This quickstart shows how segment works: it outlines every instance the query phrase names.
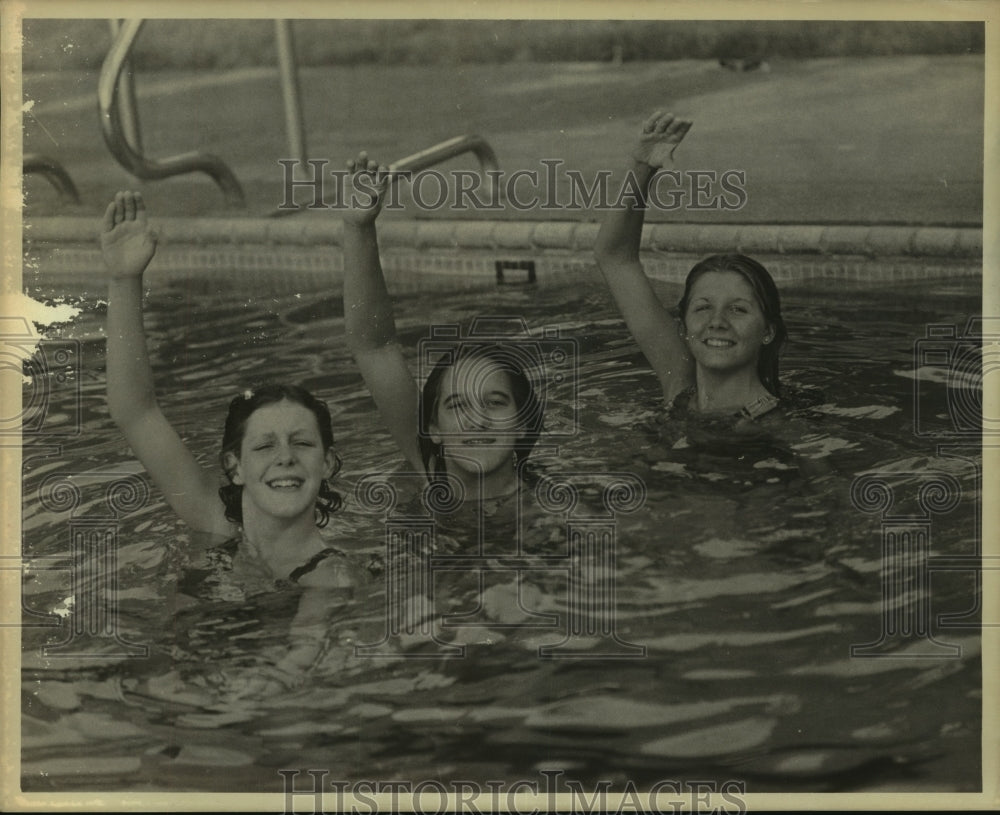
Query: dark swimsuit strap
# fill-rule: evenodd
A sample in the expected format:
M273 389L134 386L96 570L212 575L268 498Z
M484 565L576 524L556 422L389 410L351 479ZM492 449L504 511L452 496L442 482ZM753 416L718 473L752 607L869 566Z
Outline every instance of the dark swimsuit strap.
M345 554L334 548L326 548L316 553L309 561L293 570L288 576L288 580L292 582L296 582L303 576L315 570L319 563L332 555L338 555L342 556Z
M740 409L732 415L737 418L755 419L768 413L778 406L782 400L768 393ZM692 398L696 395L696 387L692 385L678 393L669 406L668 411L679 413L689 411Z

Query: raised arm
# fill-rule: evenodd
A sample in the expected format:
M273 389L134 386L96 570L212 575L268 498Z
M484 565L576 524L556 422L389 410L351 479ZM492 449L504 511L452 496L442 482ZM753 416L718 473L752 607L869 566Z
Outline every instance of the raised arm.
M343 291L346 340L382 418L401 451L414 470L423 471L418 441L418 408L416 383L396 338L393 310L380 262L375 221L381 208L388 179L388 169L368 160L367 154L362 152L357 159L348 162L352 183L345 192L349 200L344 219L344 278Z
M671 114L658 111L647 120L632 152L623 184L631 177L633 181L631 188L642 198L638 202L626 194L624 208L609 210L602 224L595 247L596 260L630 332L659 379L664 397L668 401L693 381L693 367L677 321L660 302L643 270L639 258L639 250L649 186L656 172L671 159L673 151L691 126L690 122L676 118Z
M110 415L123 432L134 453L175 512L190 526L200 531L224 534L231 530L218 495L216 481L208 471L201 467L164 417L157 403L146 346L142 315L142 274L156 251L156 238L149 225L143 200L138 193L119 192L104 214L101 237L102 250L109 281L107 320L107 392Z

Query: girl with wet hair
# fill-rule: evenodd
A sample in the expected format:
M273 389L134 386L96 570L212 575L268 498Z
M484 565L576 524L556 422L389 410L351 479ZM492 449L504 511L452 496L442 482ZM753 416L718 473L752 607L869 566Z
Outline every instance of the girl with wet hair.
M640 264L639 251L648 191L658 170L671 160L674 151L692 124L665 112L654 113L646 122L632 150L628 169L638 201L625 197L625 207L610 211L602 224L595 249L596 260L631 333L659 379L664 398L671 409L755 419L777 408L781 394L778 357L788 335L781 315L779 293L769 273L759 262L740 254L714 255L693 266L687 278L676 318L661 304Z
M346 339L385 424L412 468L432 481L449 476L458 479L467 500L497 499L517 492L523 469L542 430L542 411L536 391L517 354L500 342L459 339L434 367L420 393L396 337L393 311L380 262L375 224L389 180L389 169L369 160L365 152L347 163L353 186L347 191L352 201L344 216L344 306Z
M423 469L432 479L447 472L446 447L442 441L436 441L434 429L444 423L438 418L442 411L452 407L451 401L455 398L449 391L442 400L448 372L456 365L478 366L487 376L492 368L506 376L512 398L518 413L523 419L524 434L513 442L512 456L514 464L526 462L540 435L542 423L542 407L530 379L514 355L502 345L467 343L459 346L456 359L445 357L439 360L426 379L418 399L419 429L418 440Z
M119 192L104 214L101 237L102 251L109 281L107 329L107 390L110 415L172 509L195 531L237 539L239 555L253 561L254 570L271 578L330 588L350 585L352 578L340 554L327 544L320 531L342 502L329 483L339 469L328 407L305 390L296 386L270 385L247 391L232 400L226 421L221 460L227 483L219 489L217 472L202 467L166 419L156 400L142 319L142 275L155 254L156 240L140 193Z
M310 411L315 418L324 450L334 450L334 442L331 417L327 405L302 387L294 385L268 384L249 390L231 400L225 424L220 461L228 483L219 488L219 495L224 505L226 518L237 524L243 523L242 495L244 486L233 482L234 471L233 464L239 457L248 422L254 412L264 406L285 401L298 404ZM342 506L342 498L329 483L341 468L340 458L334 454L334 469L330 476L321 481L315 504L316 524L320 529L326 527L332 514Z

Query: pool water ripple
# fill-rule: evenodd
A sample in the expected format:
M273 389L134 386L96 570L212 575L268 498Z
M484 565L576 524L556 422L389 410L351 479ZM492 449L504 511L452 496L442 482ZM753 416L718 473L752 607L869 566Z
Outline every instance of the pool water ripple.
M538 474L591 470L634 473L646 485L645 507L619 516L616 531L616 635L647 650L644 659L539 659L538 647L560 642L560 631L515 625L542 613L565 615L571 601L566 575L532 572L494 574L481 586L456 574L441 578L452 611L479 614L477 628L434 627L442 642L465 643L464 659L410 659L432 653L425 639L400 640L374 660L356 657L354 646L378 643L385 633L386 578L377 572L335 611L312 661L294 677L279 672L294 637L298 592L262 591L204 598L191 593L201 543L173 518L158 495L119 523L117 610L123 639L149 646L148 658L46 656L41 650L66 638L65 624L24 629L22 769L25 790L282 790L279 768L329 767L337 778L535 778L540 768L558 768L582 782L627 777L644 784L663 778L745 778L748 791L907 789L971 790L979 786L980 642L974 630L940 630L935 636L960 648L957 658L852 659L850 647L878 640L881 621L881 517L855 508L850 487L860 474L889 473L900 497L918 490L924 473L951 474L964 491L961 504L932 529L934 555L963 555L975 551L979 492L975 460L938 453L935 441L913 433L912 394L913 347L929 322L963 321L978 308L977 293L951 290L921 302L889 292L849 297L790 291L784 298L791 339L783 365L786 383L806 397L785 422L762 421L750 432L662 416L655 382L600 289L575 292L420 294L398 300L400 336L412 363L428 322L469 324L481 312L523 318L533 330L552 325L578 341L578 383L550 390L546 414L561 428L579 411L579 434L558 440L559 455L538 453ZM353 484L367 472L392 473L401 463L342 344L342 302L325 292L247 301L245 294L193 294L179 286L150 299L147 323L153 364L164 409L206 466L214 465L227 400L260 379L303 380L331 405L343 468L336 485L348 500L327 531L363 567L385 549L381 518L355 503ZM58 461L26 444L23 548L32 565L23 578L27 621L52 623L73 613L64 570L70 558L67 515L42 506L38 495L47 477L76 475L83 516L100 512L106 473L140 472L109 419L103 400L102 308L95 306L62 331L90 339L83 344L82 437L68 440ZM970 573L936 574L928 601L935 612L976 616L977 588ZM534 551L565 551L562 518L532 527ZM442 528L441 551L462 551L462 520ZM575 647L598 657L606 642L580 636ZM945 384L923 378L942 410L947 411ZM598 607L588 601L577 608L583 620L597 620ZM497 518L489 540L502 540L504 520Z

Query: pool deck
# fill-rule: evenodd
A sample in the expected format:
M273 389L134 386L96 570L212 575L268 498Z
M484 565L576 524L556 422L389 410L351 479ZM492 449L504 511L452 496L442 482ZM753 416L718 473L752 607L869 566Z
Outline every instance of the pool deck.
M651 278L680 283L694 259L719 252L739 252L761 257L777 280L792 282L825 279L878 283L982 274L983 232L979 228L904 226L832 225L745 225L683 224L648 224L642 238L643 262ZM529 263L539 284L561 284L595 272L592 250L600 224L577 221L495 221L386 219L378 224L383 265L391 282L409 288L433 288L432 278L462 279L467 287L498 282L498 266L504 266L504 282L527 283ZM161 245L151 270L172 279L195 270L243 277L293 273L298 286L303 274L327 285L339 279L344 265L341 252L343 224L339 218L199 218L157 217ZM101 265L97 242L98 222L94 218L61 216L30 219L23 231L27 262L24 277L42 281L92 275Z

